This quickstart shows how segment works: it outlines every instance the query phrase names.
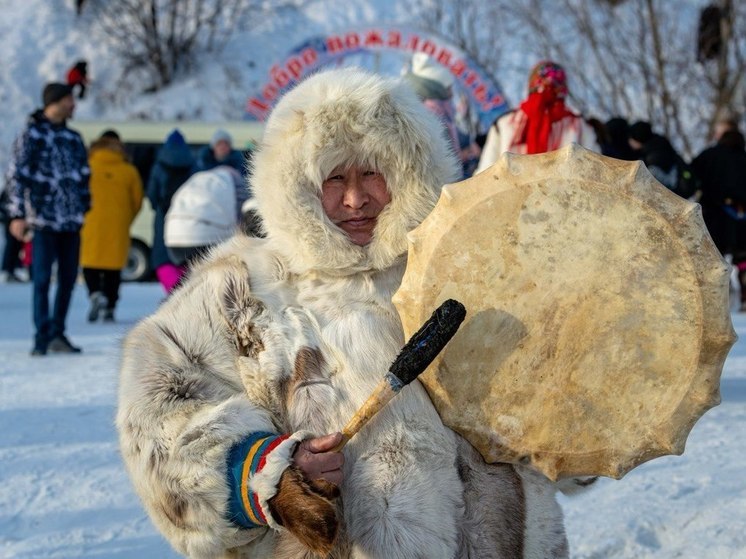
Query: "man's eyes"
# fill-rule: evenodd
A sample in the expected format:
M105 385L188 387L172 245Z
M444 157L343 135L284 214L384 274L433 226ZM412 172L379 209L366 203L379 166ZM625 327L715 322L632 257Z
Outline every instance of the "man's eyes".
M342 174L336 174L328 177L325 181L343 181L346 179L346 175ZM371 169L364 171L360 173L361 176L366 177L377 176L381 174L379 172Z

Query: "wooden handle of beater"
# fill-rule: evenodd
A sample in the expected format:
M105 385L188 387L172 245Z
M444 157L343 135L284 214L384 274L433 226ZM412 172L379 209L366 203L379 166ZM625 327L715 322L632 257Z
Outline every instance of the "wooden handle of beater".
M351 438L385 405L405 386L422 373L455 334L467 314L464 307L459 301L449 299L439 306L432 315L404 346L386 374L371 395L345 426L342 432L342 441L332 449L332 453L340 451Z
M401 386L401 384L398 389L392 386L389 376L394 377L389 372L377 386L376 386L372 394L347 423L342 431L343 440L330 451L333 452L339 452L352 437L384 406L396 395Z

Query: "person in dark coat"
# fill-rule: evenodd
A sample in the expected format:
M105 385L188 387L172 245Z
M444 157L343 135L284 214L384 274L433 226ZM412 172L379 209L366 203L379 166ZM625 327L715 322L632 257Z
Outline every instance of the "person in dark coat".
M151 264L159 281L168 294L177 286L184 270L180 267L175 265L169 258L164 241L164 224L165 216L170 206L172 197L178 188L193 174L195 167L195 160L183 136L177 129L169 134L164 144L160 149L148 180L147 191L147 196L155 212L153 245L151 251Z
M683 160L673 147L668 139L661 135L654 133L650 123L645 121L639 121L630 126L628 134L628 141L630 146L634 151L636 158L643 161L650 172L657 180L669 189L684 197L690 196L694 192L679 192L679 180L684 164Z
M692 161L692 169L699 179L701 195L700 202L705 223L714 242L723 255L732 254L733 262L739 267L742 287L742 306L746 300L746 144L743 134L735 128L722 133L715 145L707 148Z
M615 158L630 161L637 159L629 143L629 123L624 117L615 117L608 120L604 126L606 133L606 145L601 146L603 154Z
M731 255L733 264L738 268L741 287L741 310L746 309L746 144L742 133L735 128L731 128L716 134L717 141L715 145L707 148L692 161L692 169L700 181L702 214L706 225L714 242L723 255Z

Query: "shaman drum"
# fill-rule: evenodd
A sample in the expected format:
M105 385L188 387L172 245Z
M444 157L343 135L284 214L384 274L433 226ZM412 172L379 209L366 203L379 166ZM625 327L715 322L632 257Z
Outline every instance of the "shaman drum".
M728 305L729 269L707 234L698 205L685 201L658 183L641 163L609 159L575 145L542 155L505 155L493 166L472 179L446 186L432 214L412 233L404 281L394 298L407 339L441 302L452 297L466 305L467 317L457 334L421 378L444 422L471 442L488 462L528 463L552 479L580 475L601 475L618 478L639 464L665 454L682 454L688 433L702 413L719 403L719 379L726 355L735 340Z

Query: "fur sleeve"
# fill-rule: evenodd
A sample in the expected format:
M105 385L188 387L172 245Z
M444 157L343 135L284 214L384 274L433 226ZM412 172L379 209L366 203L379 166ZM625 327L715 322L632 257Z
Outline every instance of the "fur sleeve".
M281 526L271 513L269 502L277 493L280 479L285 469L291 465L293 454L298 444L303 440L305 433L301 431L291 436L260 432L253 433L231 449L228 461L228 477L231 493L229 504L229 516L235 524L249 528L268 525L276 530Z
M223 310L216 297L225 284L223 271L200 274L172 295L157 313L136 326L125 340L120 377L117 423L122 454L136 490L155 524L177 550L191 557L217 557L229 548L244 544L265 534L267 528L241 529L228 520L229 487L227 481L227 460L231 447L255 431L277 431L270 413L260 402L251 401L242 384L237 365L240 353L233 335L222 316Z

